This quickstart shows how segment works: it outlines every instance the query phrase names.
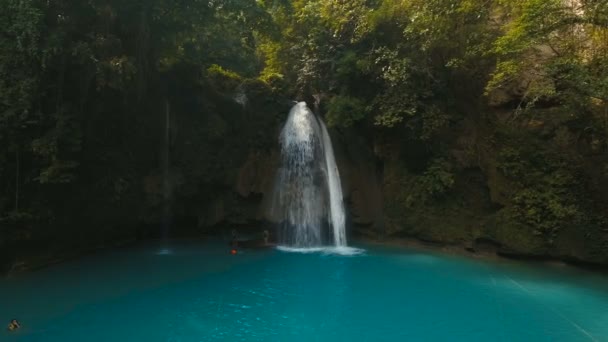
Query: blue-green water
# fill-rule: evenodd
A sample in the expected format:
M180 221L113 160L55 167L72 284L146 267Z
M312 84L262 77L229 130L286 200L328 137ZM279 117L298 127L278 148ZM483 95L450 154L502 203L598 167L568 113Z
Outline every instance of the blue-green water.
M23 328L15 333L0 331L0 341L88 342L101 341L446 341L608 341L608 280L602 276L561 266L524 266L519 264L483 261L398 248L367 247L366 254L354 256L288 253L275 250L245 251L235 256L230 255L224 243L179 242L170 247L171 254L158 253L158 248L152 245L114 251L58 265L22 276L0 280L0 322L7 322L14 317L22 322Z

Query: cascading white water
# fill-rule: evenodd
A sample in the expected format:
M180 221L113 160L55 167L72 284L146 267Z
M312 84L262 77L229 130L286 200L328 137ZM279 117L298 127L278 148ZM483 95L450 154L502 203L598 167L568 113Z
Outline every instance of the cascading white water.
M322 246L333 240L334 247L346 247L345 218L341 185L330 138L324 123L310 111L305 102L300 102L292 108L280 136L282 152L282 164L278 174L273 207L274 216L283 224L279 240L282 245L298 248L308 248Z
M330 214L333 230L334 243L336 247L346 246L347 243L345 229L345 215L342 190L340 178L334 155L333 149L330 137L325 125L320 119L319 121L322 131L327 175L327 179L329 191Z

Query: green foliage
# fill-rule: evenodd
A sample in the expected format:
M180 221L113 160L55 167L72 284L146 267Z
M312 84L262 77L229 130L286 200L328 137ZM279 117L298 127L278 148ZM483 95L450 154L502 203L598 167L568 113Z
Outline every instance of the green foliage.
M540 100L548 101L558 99L563 104L579 110L588 110L590 100L594 98L605 98L605 81L608 76L608 70L598 65L605 59L608 43L605 38L608 27L606 12L608 5L605 0L574 2L555 0L521 0L501 2L505 14L510 13L511 17L502 19L507 22L503 35L497 38L488 53L493 54L499 58L496 68L486 88L486 94L515 82L526 83L526 90L521 102L528 102L527 109ZM596 39L601 35L605 39Z
M365 106L362 100L345 96L334 96L329 103L326 119L329 126L339 126L348 127L365 117Z
M214 88L224 92L228 92L235 91L238 86L243 82L241 76L234 72L229 70L227 70L216 64L214 64L208 68L206 74L207 78L211 84Z
M422 177L420 178L421 188L426 195L431 196L436 196L446 193L454 184L454 176L452 172L452 165L444 159L439 158L433 161L424 173Z
M366 109L356 113L365 113L365 117L356 118L384 127L409 127L417 138L429 139L441 127L449 124L453 115L451 84L457 85L458 72L480 73L480 67L490 69L479 60L484 58L495 31L490 24L491 5L485 1L470 0L438 1L338 1L317 0L313 1L295 1L276 5L271 12L280 32L280 38L265 36L258 49L267 62L262 75L281 75L286 82L293 85L292 92L295 96L304 98L319 94L328 99L357 98ZM334 116L336 106L346 104L343 100L328 105L334 125L352 125L352 116ZM482 87L483 81L475 80L471 86Z
M423 77L418 78L416 66L409 58L399 58L399 52L385 48L381 48L374 51L376 56L374 67L379 68L380 72L377 77L384 85L384 91L377 95L373 102L373 106L379 114L375 117L375 123L380 126L393 127L408 117L415 115L418 111L421 104L419 100L420 92L418 81Z
M499 162L497 167L505 176L515 180L520 179L525 179L529 166L525 159L522 158L521 153L518 149L511 147L505 147L499 152L498 159Z
M108 88L122 91L127 90L134 80L137 73L137 69L134 58L122 55L124 56L116 56L97 64L96 76L97 80L97 87L100 89Z
M513 188L510 197L512 205L508 210L510 219L525 224L533 229L534 234L543 236L548 244L552 244L555 238L562 228L574 224L580 224L583 217L583 209L581 205L584 201L580 183L574 165L570 165L558 155L553 154L550 150L537 145L528 138L528 140L519 140L520 147L506 147L501 150L498 156L498 168L505 177L509 178L516 187Z
M556 192L548 190L525 189L516 193L513 199L514 204L512 218L521 222L533 228L535 234L544 236L550 245L561 228L565 225L572 224L581 214L578 207L572 204L563 196Z
M451 163L445 159L441 158L437 158L432 161L422 175L414 177L412 186L408 191L408 195L406 198L406 206L410 207L416 205L424 204L433 199L437 199L444 195L454 186L455 178L453 171L453 167Z
M428 141L435 137L442 129L448 127L451 119L450 115L446 113L441 109L436 107L431 106L421 114L419 122L420 124L420 128L415 127L416 131L420 132L418 136L422 141Z
M198 106L197 99L182 100L185 96L203 88L226 94L228 99L243 81L242 75L256 78L262 66L256 48L258 32L263 29L270 37L274 27L269 14L259 2L213 1L176 1L154 0L141 2L107 1L76 1L0 0L0 151L0 187L0 217L9 217L11 212L32 213L42 208L48 211L68 211L81 205L76 189L82 189L92 207L111 206L117 199L132 198L139 187L124 185L158 164L156 153L161 122L164 117L165 99L176 102L176 110ZM225 117L209 114L205 119L210 139L225 137L231 126Z
M3 9L0 15L0 127L11 129L11 133L3 133L14 135L22 128L36 120L34 104L39 90L42 52L40 40L43 14L33 1L1 0L0 5Z
M73 172L76 167L78 167L79 163L72 161L67 161L53 160L49 166L42 170L40 174L36 179L38 181L42 184L54 183L56 184L65 183L69 183L73 181L75 177Z

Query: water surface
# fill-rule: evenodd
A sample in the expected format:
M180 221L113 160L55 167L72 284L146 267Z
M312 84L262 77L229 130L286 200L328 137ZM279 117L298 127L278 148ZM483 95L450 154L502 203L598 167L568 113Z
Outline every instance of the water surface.
M0 332L0 341L39 341L43 342L98 341L449 341L608 341L608 280L603 276L563 266L532 266L515 263L483 261L400 248L366 247L366 253L352 256L323 253L293 253L276 250L244 251L235 256L229 254L225 243L201 242L177 242L164 251L154 244L107 252L16 277L0 280L0 322L7 322L14 317L23 322L24 328L16 333Z

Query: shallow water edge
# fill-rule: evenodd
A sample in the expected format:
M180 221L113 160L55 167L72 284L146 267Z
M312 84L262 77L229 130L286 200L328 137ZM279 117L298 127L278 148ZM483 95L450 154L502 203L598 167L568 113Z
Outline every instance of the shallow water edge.
M608 275L608 265L587 262L568 257L559 257L544 255L530 255L513 251L503 251L497 248L492 248L474 249L470 246L462 244L449 244L433 241L429 241L413 237L401 237L375 238L368 236L359 236L353 241L360 242L372 245L400 247L452 255L457 255L468 258L477 259L483 259L493 261L516 261L524 264L539 265L544 264L554 266L556 265L572 267L596 273Z
M468 258L498 261L516 261L524 264L573 267L601 274L608 274L608 265L583 262L571 258L520 254L516 252L507 252L492 248L474 249L463 244L449 244L419 239L415 237L398 237L378 238L359 234L352 237L352 243L356 245L361 244L367 244L375 246L400 247L450 255L457 255ZM118 249L131 248L162 240L158 239L123 239L99 245L83 246L77 249L54 251L46 250L38 254L33 254L25 258L17 260L13 263L12 267L0 273L0 277L9 277L38 270L69 261ZM179 241L185 241L226 240L226 234L214 234L178 237L170 239L164 242ZM338 250L332 252L336 254L357 254L362 252L356 249ZM303 254L308 251L298 251ZM310 252L319 252L315 249Z

